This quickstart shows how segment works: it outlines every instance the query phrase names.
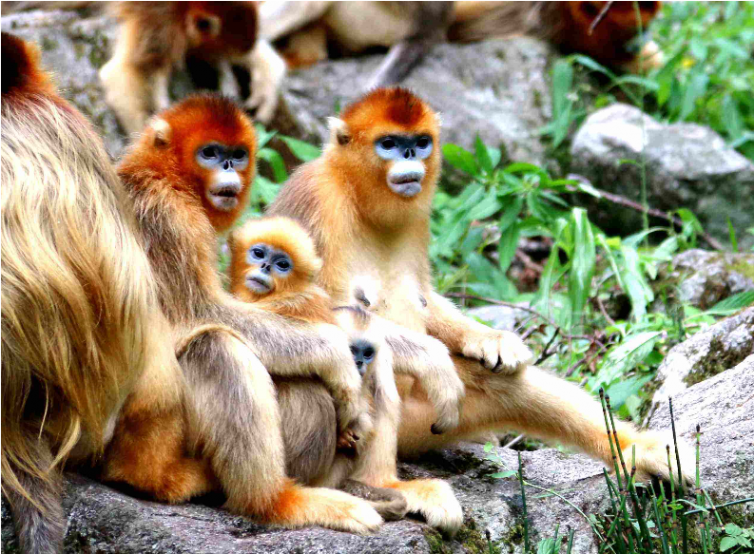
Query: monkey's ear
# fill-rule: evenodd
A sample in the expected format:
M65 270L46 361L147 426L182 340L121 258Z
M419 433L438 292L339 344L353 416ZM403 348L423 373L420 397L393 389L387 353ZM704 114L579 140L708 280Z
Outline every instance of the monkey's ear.
M156 117L148 123L148 131L151 135L153 145L158 148L164 148L170 144L172 137L172 130L169 123L163 119Z
M334 117L328 118L330 134L330 143L334 145L338 145L342 146L348 144L351 139L351 134L345 121Z

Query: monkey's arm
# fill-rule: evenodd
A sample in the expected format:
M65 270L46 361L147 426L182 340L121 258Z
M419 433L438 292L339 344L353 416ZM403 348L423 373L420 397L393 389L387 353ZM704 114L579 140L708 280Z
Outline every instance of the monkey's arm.
M304 2L294 1L284 1L280 2L263 2L259 8L260 22L260 30L261 36L272 41L279 39L304 26L321 18L329 8L332 2L324 1L308 1Z
M464 386L456 371L447 347L440 341L426 335L409 330L386 320L372 316L378 321L384 335L385 341L392 353L393 371L414 376L421 382L437 414L437 420L432 426L432 433L440 434L456 427L459 420L459 407L464 395Z
M275 113L278 102L278 93L282 82L286 74L286 64L280 55L275 51L267 40L258 39L249 57L249 65L252 81L252 92L245 103L245 107L252 110L256 109L255 118L264 124L269 123Z
M433 291L428 300L429 316L427 322L427 332L441 341L454 353L478 360L487 368L495 372L513 373L519 371L531 363L533 355L517 335L511 332L494 330L462 314L458 308L450 301Z
M215 316L240 333L249 343L251 348L269 372L277 376L316 376L320 378L333 396L337 406L339 425L344 429L369 409L361 394L361 378L354 364L346 334L337 327L329 324L314 324L281 316L270 312L261 310L223 293L223 297Z

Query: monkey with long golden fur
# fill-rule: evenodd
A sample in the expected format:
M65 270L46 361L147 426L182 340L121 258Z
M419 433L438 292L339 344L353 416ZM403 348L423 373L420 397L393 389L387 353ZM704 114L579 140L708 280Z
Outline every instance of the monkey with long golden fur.
M306 231L290 218L273 217L251 220L232 233L229 242L231 257L229 269L231 291L238 297L266 310L310 321L338 324L347 333L355 360L363 379L362 390L370 405L374 424L372 430L352 442L341 434L339 442L356 444L356 461L340 454L333 458L337 424L327 406L331 401L322 387L315 384L277 382L279 401L284 411L298 417L295 425L284 427L290 475L302 480L334 487L348 486L348 490L356 490L358 482L371 500L388 496L387 504L379 503L376 507L383 517L394 519L408 511L420 511L420 505L409 491L421 488L433 496L443 509L424 514L431 524L453 533L461 525L462 510L447 484L436 480L398 481L396 465L400 404L393 373L414 375L424 384L438 416L432 427L433 432L444 432L454 427L458 420L457 404L463 393L463 386L454 369L447 350L441 343L424 335L406 330L352 305L336 307L327 293L316 282L322 267L313 242ZM395 492L371 486L376 482L396 484ZM316 409L320 417L300 417Z
M374 91L344 109L340 118L331 120L331 138L320 158L299 168L285 185L269 210L269 215L293 217L311 232L324 263L319 282L338 304L349 299L358 283L369 281L374 287L365 295L373 312L414 332L425 333L442 341L453 354L457 371L466 386L459 427L441 436L428 432L434 411L421 384L400 377L399 388L403 401L398 447L400 455L417 454L489 430L516 429L541 438L560 441L607 463L612 461L600 404L578 387L530 365L531 355L520 339L512 333L496 331L463 315L458 308L433 290L428 255L430 208L440 169L439 118L425 102L405 89L395 88ZM630 423L617 422L619 444L629 458L635 445L638 475L669 477L664 436L636 430ZM693 467L693 462L684 457L684 468Z
M121 407L143 374L150 374L160 389L154 394L167 404L180 402L181 379L167 324L159 306L149 261L139 240L133 212L98 136L82 115L58 95L48 76L40 70L38 49L4 32L2 36L2 419L2 490L10 504L22 552L46 554L60 550L66 526L60 496L62 487L61 468L101 455L112 434Z

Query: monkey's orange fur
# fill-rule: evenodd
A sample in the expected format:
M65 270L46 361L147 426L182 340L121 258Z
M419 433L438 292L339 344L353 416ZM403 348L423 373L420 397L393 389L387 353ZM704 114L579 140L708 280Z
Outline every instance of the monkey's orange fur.
M433 291L428 256L430 207L439 167L439 122L433 111L417 97L399 88L372 92L344 110L342 118L331 123L332 139L321 157L299 169L284 186L268 213L296 218L311 232L324 263L320 282L338 304L345 300L358 282L369 282L373 286L367 296L373 312L414 332L427 334L441 341L454 356L456 369L466 388L459 427L440 436L429 432L434 413L421 384L401 378L399 385L403 406L398 447L401 453L415 453L442 446L486 430L518 429L527 433L578 447L609 464L610 456L600 404L583 391L535 367L527 367L532 357L517 335L494 330L466 317L452 303ZM420 194L408 199L394 194L386 184L385 173L390 162L377 157L374 148L375 139L386 133L428 133L435 140L432 154L426 161L426 173ZM636 445L636 463L640 475L657 474L667 477L666 454L659 435L637 431L630 423L617 422L619 440L629 457L631 445Z

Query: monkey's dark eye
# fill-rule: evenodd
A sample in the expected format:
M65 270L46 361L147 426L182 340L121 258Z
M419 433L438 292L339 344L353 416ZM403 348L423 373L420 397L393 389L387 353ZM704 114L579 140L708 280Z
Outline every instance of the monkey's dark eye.
M396 145L396 144L394 140L390 138L386 138L381 141L381 147L387 150L393 149Z
M364 350L364 357L368 359L371 359L375 354L375 352L373 348L369 347Z
M201 18L196 21L196 25L197 29L203 32L208 31L210 30L211 24L209 20L207 19Z
M265 253L263 249L258 247L254 247L256 248L252 248L251 252L254 257L257 258L263 258Z
M350 350L352 354L352 355L356 355L358 351L358 349L354 346L350 346Z
M206 146L200 150L202 156L207 159L215 159L218 155L218 150L217 146L211 145L213 146Z
M286 260L281 260L276 263L277 268L283 271L288 271L291 267L289 262Z
M247 157L247 153L245 149L238 149L234 151L232 156L234 160L242 160L246 158Z
M429 137L424 136L419 138L417 142L417 146L420 148L426 148L430 145L430 141L431 142Z

